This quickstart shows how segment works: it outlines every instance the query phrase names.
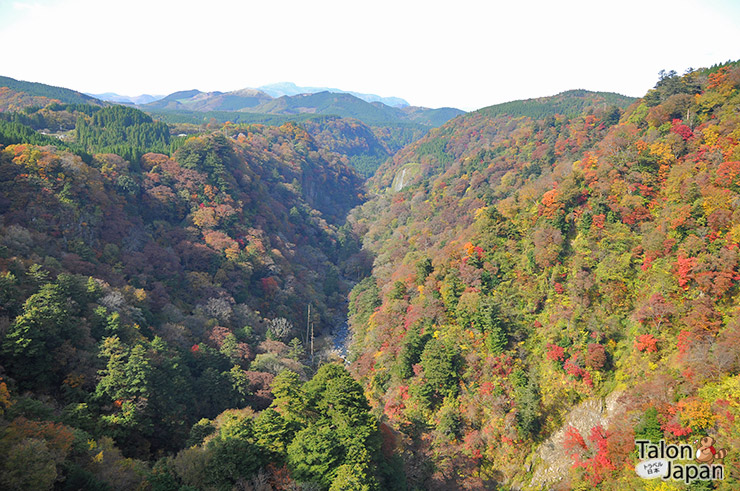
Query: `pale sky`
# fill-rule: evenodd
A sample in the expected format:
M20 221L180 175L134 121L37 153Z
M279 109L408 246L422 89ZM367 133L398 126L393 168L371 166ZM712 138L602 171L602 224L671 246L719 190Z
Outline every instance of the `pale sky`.
M0 75L59 86L90 93L114 92L125 95L166 94L179 90L226 91L284 81L306 86L326 86L405 99L413 105L432 107L451 106L469 110L513 100L552 95L565 90L580 88L641 96L656 83L660 69L683 71L740 58L740 0L514 0L510 1L434 0L377 0L362 2L355 0L176 0L0 0Z

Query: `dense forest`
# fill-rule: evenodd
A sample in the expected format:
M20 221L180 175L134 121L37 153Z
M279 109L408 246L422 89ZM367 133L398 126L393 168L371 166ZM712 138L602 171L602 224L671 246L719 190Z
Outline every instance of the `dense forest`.
M736 489L740 476L735 449L740 448L739 325L740 238L740 62L685 72L662 72L656 86L641 99L581 90L494 106L459 116L434 130L404 123L370 125L357 119L325 115L257 124L231 121L167 122L134 108L77 100L73 91L28 83L0 88L7 105L0 112L0 458L0 489L306 490L463 489ZM714 438L723 458L724 478L714 481L642 480L635 440L695 445L704 435ZM348 322L351 336L341 343Z
M556 97L487 108L456 119L395 154L369 182L376 195L351 214L349 221L375 257L373 275L357 285L351 294L352 370L364 387L375 413L396 432L410 487L425 489L478 489L498 486L528 489L685 489L681 483L643 480L636 473L635 439L692 444L708 434L730 450L740 443L738 384L738 262L740 149L738 145L740 65L730 64L684 74L663 73L655 88L637 102L574 91ZM689 489L736 489L740 476L731 450L723 481L695 481ZM564 114L558 112L563 106L577 109Z

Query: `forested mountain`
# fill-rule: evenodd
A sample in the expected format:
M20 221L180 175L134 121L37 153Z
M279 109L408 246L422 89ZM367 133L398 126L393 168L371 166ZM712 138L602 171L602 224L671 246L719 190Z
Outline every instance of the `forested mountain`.
M733 63L684 74L664 73L654 89L630 106L627 98L574 91L547 98L491 107L459 117L398 152L371 180L376 196L353 212L349 221L376 257L372 274L351 292L352 369L363 385L376 414L395 430L410 486L425 489L486 489L501 485L521 489L685 489L678 481L658 487L636 475L635 439L695 444L706 434L730 450L740 445L738 322L740 159L739 132L740 65ZM696 482L688 489L737 489L739 476L731 450L720 482Z
M256 89L244 89L227 93L215 92L206 93L195 90L176 92L160 100L141 106L141 109L163 115L191 114L200 112L219 113L237 112L240 114L226 115L233 122L259 122L259 114L280 116L329 115L358 119L369 125L381 125L405 123L415 123L425 126L438 126L464 112L453 108L430 109L405 105L393 107L379 101L369 102L351 93L341 93L326 91L301 93L273 98L266 93Z
M176 92L156 101L146 104L144 109L200 111L240 111L249 109L271 100L271 96L257 89L243 89L238 91L228 92L202 92L195 90Z
M293 123L277 127L232 125L175 143L165 125L130 107L49 106L40 112L8 116L0 156L0 455L0 486L4 489L118 489L142 486L231 488L238 480L268 479L286 483L291 478L337 485L362 475L367 483L393 479L387 468L391 460L380 452L381 435L359 387L339 364L316 368L332 358L322 336L341 323L351 280L367 273L369 264L356 239L342 224L349 210L363 199L362 181L346 164L346 157L317 144L308 132ZM48 127L48 121L65 111L76 118L69 143L56 138L22 143L41 136L23 122ZM331 468L308 465L316 438L323 444L329 426L346 428L331 435ZM345 396L342 406L324 400L338 391ZM309 304L311 331L305 331ZM286 368L281 382L270 382ZM292 409L299 403L311 413Z
M408 121L410 116L435 118L434 113L369 104L348 94L321 93L262 101L276 112L270 125L244 123L227 116L251 113L209 110L221 95L187 91L170 95L163 104L204 103L197 111L146 114L134 108L22 98L16 109L0 111L0 457L0 489L320 489L327 490L434 489L736 489L740 480L735 449L740 448L740 330L738 297L740 217L740 62L679 74L666 72L642 99L581 90L494 106L458 116L435 129ZM715 438L725 475L718 481L643 480L636 474L636 439L695 445L705 435ZM347 318L352 337L347 361L340 359L329 334L343 331ZM358 116L368 107L387 120L372 126ZM158 114L196 118L197 124L158 120Z
M19 81L8 77L0 76L0 112L9 111L19 111L25 107L32 106L45 106L51 103L76 104L85 104L102 105L101 101L81 93L67 89L33 82Z

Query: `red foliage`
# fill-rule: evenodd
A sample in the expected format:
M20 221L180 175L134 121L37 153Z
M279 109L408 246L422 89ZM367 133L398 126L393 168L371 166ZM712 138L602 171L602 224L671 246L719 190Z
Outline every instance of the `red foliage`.
M558 193L557 189L553 189L544 193L542 198L542 202L541 206L539 210L539 214L544 217L550 219L554 218L559 211L563 206L558 202Z
M586 357L586 366L592 369L601 370L605 365L607 360L606 351L603 345L596 343L590 343L588 346L588 351Z
M553 361L561 362L565 360L565 349L560 346L553 344L549 343L547 347L548 347L547 358Z
M260 279L260 285L265 295L269 296L276 294L279 289L279 286L275 277L268 277Z
M495 387L495 386L492 382L488 381L482 383L479 390L481 395L490 395Z
M587 472L586 477L593 485L597 485L606 477L606 473L617 468L608 457L608 441L609 435L599 424L590 430L589 440L595 448L594 449L595 453L592 457L581 463L581 465Z
M593 215L592 221L592 225L600 229L603 229L605 224L605 214L595 214L597 215Z
M673 305L665 299L665 297L660 293L654 293L645 304L636 311L635 317L638 322L645 323L650 320L652 321L654 327L659 328L664 320L675 313L675 309Z
M476 430L472 430L464 436L464 447L471 455L473 459L478 460L482 458L481 448L485 448L485 444L481 436L480 431Z
M569 452L571 456L575 456L579 455L581 451L587 450L587 446L584 439L577 428L570 426L566 429L563 445L565 449Z
M692 301L691 300L690 309L684 320L686 326L697 332L708 331L714 333L718 331L722 323L722 316L717 310L711 298L705 296Z
M230 329L222 326L216 326L210 331L209 339L216 348L221 348L227 336L233 334Z
M21 440L32 438L44 440L48 448L58 452L64 454L70 449L74 440L74 435L69 427L60 423L55 423L44 421L37 421L29 420L22 416L15 418L7 427L4 439Z
M687 140L693 136L693 132L692 132L691 128L686 125L679 119L673 119L671 131L676 134L680 135L684 139L682 140Z
M677 340L677 347L680 355L684 355L690 348L693 343L694 339L694 335L690 331L684 330L679 333Z
M730 161L728 162L724 162L719 165L716 171L716 176L715 183L722 186L729 187L740 173L740 161Z
M686 290L688 287L688 283L691 278L691 274L697 263L697 259L694 257L686 257L681 253L679 253L677 258L676 267L676 274L678 278L678 284Z
M564 446L574 460L573 467L584 469L586 479L593 485L598 485L606 476L607 472L617 469L608 455L608 442L610 434L599 424L591 428L588 439L591 445L587 445L581 433L571 425L566 431L564 442Z
M657 352L657 339L653 335L649 334L644 334L639 336L638 336L634 343L634 347L641 352Z
M267 466L267 470L269 475L269 482L273 489L278 490L285 490L292 489L295 485L290 476L290 472L286 465L278 468L272 463Z
M561 283L557 282L554 283L554 288L557 294L563 294L565 290Z
M577 377L581 376L584 372L582 368L578 364L577 355L573 355L566 361L563 367L568 374L572 376Z
M726 81L728 77L728 67L723 67L708 76L709 82L706 89L716 89Z
M678 414L679 412L677 407L672 405L666 405L659 416L659 420L661 420L661 429L678 437L686 436L692 433L692 429L689 427L684 427L680 422Z

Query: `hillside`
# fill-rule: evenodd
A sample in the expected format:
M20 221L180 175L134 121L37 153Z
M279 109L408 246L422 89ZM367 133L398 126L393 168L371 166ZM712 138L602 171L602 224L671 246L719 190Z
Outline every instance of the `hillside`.
M740 148L737 144L740 65L732 64L685 74L667 73L642 100L575 91L548 98L496 106L461 116L400 151L380 169L370 184L376 196L351 214L349 222L375 257L372 276L359 283L351 293L352 369L362 384L376 415L394 429L410 486L425 489L487 489L500 485L517 489L658 489L636 475L635 438L693 444L706 434L730 449L740 445L738 382L738 302L740 217L737 211ZM736 489L739 476L729 455L724 480L708 484L713 489ZM685 489L674 481L667 489Z
M555 156L552 138L560 138L559 131L563 122L569 122L569 115L579 115L586 111L599 115L600 124L613 124L617 122L622 110L632 103L634 99L618 95L584 91L570 91L552 97L512 102L488 107L473 112L431 131L428 135L398 152L391 161L381 168L371 182L371 187L376 188L388 187L400 168L410 162L422 163L424 177L441 172L446 165L453 161L463 161L467 158L485 159L494 157L488 154L517 139L527 138L530 145L538 147L533 159L553 162ZM543 132L537 135L529 135L527 129L519 129L520 123L530 124L540 118L548 118L544 123L553 129L543 128ZM566 134L561 139L559 152L581 148L584 140L568 140L570 135ZM581 133L589 128L582 126ZM526 151L534 152L531 147Z
M257 89L243 89L230 92L202 92L195 90L176 92L156 101L143 105L144 110L169 110L202 112L215 111L243 111L272 100L271 96Z
M0 76L0 112L19 111L26 107L39 106L43 107L51 103L74 104L85 104L102 105L101 101L81 93L67 89L34 82L19 81L8 77Z
M78 114L75 145L8 144L0 148L0 456L0 486L4 489L47 489L54 485L72 489L116 489L159 484L228 487L260 470L284 480L289 465L295 478L305 481L340 482L359 465L370 479L386 479L376 419L370 417L363 393L341 365L326 364L336 358L324 338L343 317L350 279L367 274L367 263L356 238L342 224L348 211L362 200L361 179L343 162L345 157L318 145L308 132L295 125L225 127L169 146L167 128L135 109L118 106L102 109L85 106ZM301 465L310 455L313 435L324 435L333 426L332 462L348 467L337 475ZM293 414L281 407L299 393L312 412ZM346 394L342 408L322 402L325 392ZM15 123L27 131L7 134L11 138L41 138L30 127ZM191 474L193 453L202 455L199 474ZM279 447L272 425L284 424ZM286 368L296 377L274 378ZM290 391L280 396L280 380ZM257 427L250 426L259 411Z

